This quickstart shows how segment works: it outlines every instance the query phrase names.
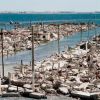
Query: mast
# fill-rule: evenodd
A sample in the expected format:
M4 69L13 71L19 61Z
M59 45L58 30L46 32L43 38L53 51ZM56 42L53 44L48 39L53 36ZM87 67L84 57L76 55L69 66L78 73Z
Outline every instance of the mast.
M61 55L60 54L60 44L59 39L60 41L60 36L59 32L60 28L59 24L57 25L58 29L58 55ZM58 70L59 72L60 64L59 59L58 61ZM60 56L58 56L58 57L59 57Z
M60 27L58 23L58 54L60 54L60 41L59 43L60 39L60 34L59 33Z
M34 86L35 81L34 77L35 73L35 70L34 65L35 67L34 60L34 26L32 26L32 88L34 93L35 88L35 84Z
M89 21L87 27L88 25L87 29L88 27L88 35L87 39L89 40L89 28L90 30L89 25Z
M81 32L80 41L82 41L82 22L80 25Z
M3 52L3 29L1 29L0 36L1 34L1 39L2 51L2 77L4 77L4 65Z
M94 13L94 19L95 23L94 21L95 25L95 38L97 34L96 25L96 15Z
M31 19L29 25L30 23L30 28L32 24Z
M1 71L0 73L0 96L1 94Z
M42 25L41 23L42 27L44 33L45 30L44 23L42 22L41 21Z
M96 25L95 23L95 25L95 38L97 34Z

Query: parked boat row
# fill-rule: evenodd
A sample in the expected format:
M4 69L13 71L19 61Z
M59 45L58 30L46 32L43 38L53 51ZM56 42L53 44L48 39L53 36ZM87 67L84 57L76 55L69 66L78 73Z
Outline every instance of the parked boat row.
M93 24L89 24L91 25L85 24L85 23L81 25L80 23L80 25L76 23L77 24L70 24L64 23L60 25L59 24L59 29L58 26L55 24L46 24L42 25L40 24L33 26L35 27L34 32L35 41L34 42L34 46L37 47L42 44L45 44L51 41L57 40L58 38L58 29L59 31L59 37L62 38L66 36L69 36L75 34L76 32L80 32L81 30L85 31L88 30L88 26L90 30L91 29L95 28L95 25ZM16 52L24 50L31 50L32 47L31 42L32 39L30 38L32 37L31 34L31 29L27 28L19 28L15 29L10 30L12 31L3 30L3 46L4 44L3 48L4 46L3 54L9 56L8 55L16 54ZM0 42L0 48L2 47L1 40ZM2 49L0 49L0 55L2 54L2 52L1 54Z
M33 86L33 81L32 66L30 65L24 65L23 63L19 66L14 67L14 71L13 73L9 73L7 78L3 79L1 82L1 94L6 91L8 94L13 92L15 93L19 93L21 97L22 96L33 98L47 98L47 96L52 94L55 95L63 94L64 95L68 95L72 97L79 98L86 100L98 100L100 96L100 59L100 44L99 46L100 40L100 36L95 36L97 37L93 37L93 39L86 42L83 42L78 45L74 48L71 48L64 52L60 54L55 54L48 58L40 62L35 63L34 66L34 84ZM34 87L34 92L33 90Z

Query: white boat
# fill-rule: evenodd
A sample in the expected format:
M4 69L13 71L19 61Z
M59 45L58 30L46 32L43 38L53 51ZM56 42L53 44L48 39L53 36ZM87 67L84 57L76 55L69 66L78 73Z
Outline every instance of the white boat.
M68 87L59 87L59 93L64 94L62 95L67 95L69 92L67 88Z
M45 94L36 92L33 92L32 94L31 92L29 96L32 98L39 99L47 99L47 96Z
M32 91L28 92L23 92L19 93L21 94L21 96L30 98L39 99L47 99L47 96L45 94L36 92L30 92Z
M76 97L80 98L84 100L98 100L98 95L100 95L100 92L92 92L92 93L85 91L80 91L74 90L76 91L71 91L71 93L70 93L72 97Z
M6 92L8 93L4 92L6 93L2 93L1 97L20 97L20 96L19 92Z

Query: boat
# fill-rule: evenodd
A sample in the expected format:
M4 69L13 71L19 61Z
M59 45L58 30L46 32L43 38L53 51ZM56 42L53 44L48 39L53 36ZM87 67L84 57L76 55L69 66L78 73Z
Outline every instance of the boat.
M20 94L22 97L26 97L29 98L29 94L32 92L26 91L24 92L20 92Z
M24 97L37 99L47 99L47 96L45 94L36 92L26 91L24 92L20 92L20 95Z
M1 97L20 97L20 96L19 92L6 92L8 93L4 92L6 93L2 93Z
M26 85L26 82L25 81L13 80L12 79L11 84L19 87L23 87L25 83Z
M34 93L30 93L29 95L31 98L38 99L47 99L47 96L45 94L36 92L32 92Z
M69 91L68 91L67 87L59 87L58 92L59 93L63 94L64 95L68 95Z
M92 92L92 93L85 91L80 91L74 90L76 91L71 91L70 95L73 97L79 98L83 100L98 100L100 93L100 92Z

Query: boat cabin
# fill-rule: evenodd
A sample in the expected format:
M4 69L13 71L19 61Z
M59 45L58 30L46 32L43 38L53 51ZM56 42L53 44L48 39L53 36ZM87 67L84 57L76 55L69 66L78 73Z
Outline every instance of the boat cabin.
M79 44L78 43L78 48L81 49L86 50L90 49L90 44L87 42L83 42Z

